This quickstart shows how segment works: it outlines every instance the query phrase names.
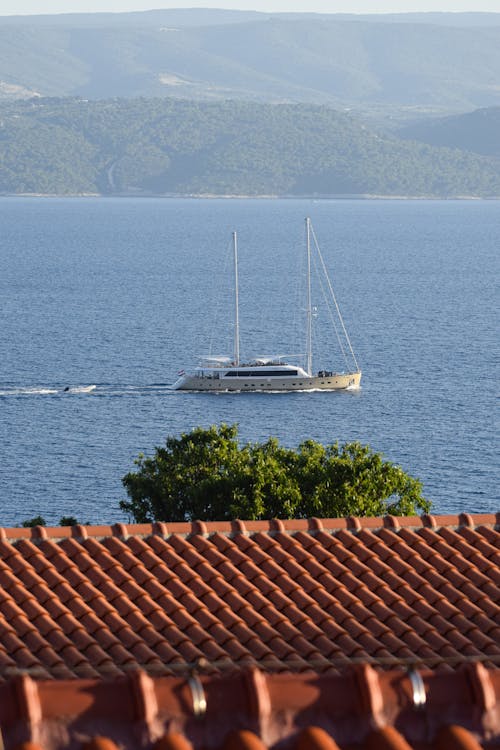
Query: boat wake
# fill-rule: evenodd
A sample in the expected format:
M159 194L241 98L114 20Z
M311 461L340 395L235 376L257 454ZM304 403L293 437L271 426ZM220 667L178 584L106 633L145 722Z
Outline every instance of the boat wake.
M34 386L0 385L0 398L18 397L38 397L42 396L61 397L92 395L98 397L115 397L159 395L163 394L174 393L171 384L136 385L104 383L105 384L73 385L46 385Z
M79 385L70 386L56 385L29 386L0 385L0 399L11 398L21 398L48 396L54 398L91 395L95 397L115 398L124 397L132 397L132 398L161 395L181 395L182 391L175 390L172 384L159 384L139 385L105 383L101 384ZM264 394L281 395L289 395L293 393L323 393L330 392L320 389L294 389L293 391L273 389L262 391L246 391L233 389L219 390L220 391L193 390L192 393L198 393L204 395L251 395L255 396ZM359 392L360 388L349 387L342 391Z
M0 397L39 396L51 396L68 393L71 394L83 394L92 392L98 387L94 384L90 385L70 386L60 387L62 386L30 386L26 387L20 386L0 386Z
M338 389L338 388L329 390L322 388L294 388L293 390L279 389L270 389L262 390L258 389L252 390L237 389L203 390L190 390L189 393L213 396L240 396L259 397L273 395L292 396L296 394L314 394L318 393L325 394L359 394L361 391L361 386L347 386L349 387ZM188 393L184 392L175 390L174 393Z
M49 395L56 394L61 391L57 389L44 387L2 387L0 390L0 397L19 396Z

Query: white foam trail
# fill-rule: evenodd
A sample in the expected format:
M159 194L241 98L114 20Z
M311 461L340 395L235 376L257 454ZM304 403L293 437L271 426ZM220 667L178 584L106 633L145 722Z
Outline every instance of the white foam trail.
M13 386L0 389L0 396L7 397L46 395L51 395L67 393L74 394L83 394L92 392L98 387L94 384L91 385L60 388L55 388L42 386L20 387Z
M19 388L13 387L1 390L0 391L0 396L11 396L34 395L47 395L59 393L57 389L39 387Z
M173 390L171 385L164 384L148 385L104 384L91 384L89 385L70 385L54 387L42 386L32 386L28 387L14 386L0 386L0 397L14 397L48 395L56 395L60 396L79 395L89 394L97 391L98 395L109 396L152 396L166 394L176 394L181 393Z

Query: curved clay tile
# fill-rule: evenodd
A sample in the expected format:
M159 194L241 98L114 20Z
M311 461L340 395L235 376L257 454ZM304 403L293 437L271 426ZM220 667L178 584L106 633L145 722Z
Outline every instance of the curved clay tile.
M118 750L117 744L107 737L103 736L95 736L88 742L83 745L82 750Z
M174 733L169 733L160 738L153 746L152 750L193 750L193 746L182 734Z
M374 731L365 739L364 744L365 750L412 750L411 746L401 734L401 733L391 726L388 726L381 729Z
M295 746L296 750L340 750L338 745L333 738L328 735L322 728L311 726L301 732L297 738Z
M252 732L245 730L240 730L238 731L231 732L225 740L222 746L222 750L268 750L259 737Z
M450 725L443 728L439 731L434 744L436 750L450 750L451 747L454 750L481 750L481 744L473 737L471 733L461 726Z
M151 675L182 675L200 667L204 676L253 665L273 673L289 670L332 675L360 661L386 670L417 665L449 672L472 660L492 668L500 664L499 529L496 516L454 516L266 521L126 525L33 529L4 529L0 531L0 682L19 672L42 679L114 677L141 668Z

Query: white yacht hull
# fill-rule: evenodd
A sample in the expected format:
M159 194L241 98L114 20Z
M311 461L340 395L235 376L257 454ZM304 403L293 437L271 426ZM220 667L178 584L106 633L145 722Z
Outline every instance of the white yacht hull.
M223 392L233 391L242 392L313 391L320 390L329 391L355 389L360 388L361 371L349 373L295 377L286 376L258 377L221 377L192 375L184 374L174 385L175 390Z
M360 387L361 373L348 336L319 247L310 224L310 219L306 217L307 277L307 291L305 352L301 355L276 354L269 357L260 357L249 360L240 358L238 284L238 256L236 232L233 233L234 287L234 356L203 357L197 366L189 374L182 370L179 378L173 387L177 390L207 392L273 392L354 390ZM339 373L332 370L319 369L313 376L313 332L312 327L313 311L311 295L311 234L314 238L318 265L323 271L331 299L327 308L332 316L336 313L341 329L334 325L344 360L343 368L352 371ZM283 361L289 356L300 361L301 365ZM330 354L324 357L331 362ZM339 331L344 334L339 339Z

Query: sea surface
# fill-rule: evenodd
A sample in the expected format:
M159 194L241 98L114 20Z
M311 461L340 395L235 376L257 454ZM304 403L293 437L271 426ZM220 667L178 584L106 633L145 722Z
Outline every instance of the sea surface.
M142 452L149 454L170 435L220 422L238 423L241 441L263 441L273 434L290 447L309 437L324 443L362 441L422 481L435 513L492 512L499 510L498 422L495 415L498 374L500 206L496 201L314 200L43 198L0 198L0 354L0 526L11 526L39 514L55 525L62 515L75 515L81 522L108 523L128 520L117 505L126 496L120 478L134 467L134 459ZM301 284L305 217L310 215L363 375L360 392L269 394L207 394L172 391L178 372L195 364L200 354L232 354L231 232L237 229L239 245L241 342L243 357L303 352ZM315 366L342 370L343 362L325 360L321 351ZM323 322L320 299L314 317L315 326Z

